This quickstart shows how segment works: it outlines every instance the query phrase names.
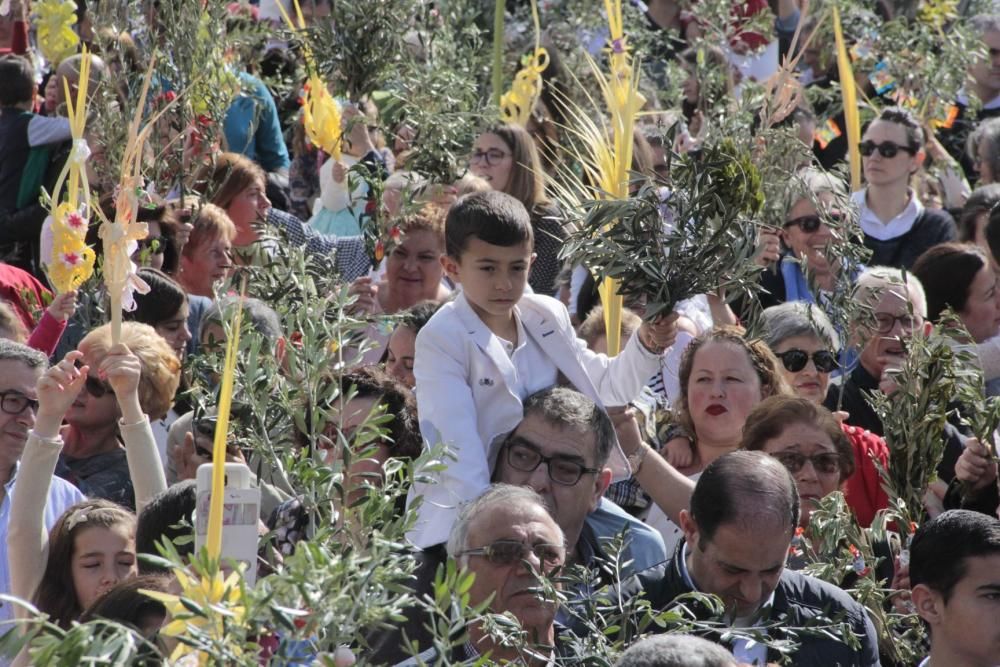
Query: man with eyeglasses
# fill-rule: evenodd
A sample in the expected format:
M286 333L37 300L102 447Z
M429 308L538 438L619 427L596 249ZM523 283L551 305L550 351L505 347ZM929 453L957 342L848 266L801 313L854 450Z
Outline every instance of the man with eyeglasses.
M925 208L910 185L910 179L920 168L926 156L923 145L923 131L917 119L905 109L893 107L885 109L865 130L859 147L867 187L855 193L852 198L860 210L859 224L864 234L864 245L873 251L869 265L909 268L924 251L932 246L957 239L957 229L954 220L944 211Z
M527 488L540 497L563 533L567 562L582 565L596 571L601 584L612 583L601 565L611 561L607 542L625 533L620 562L632 561L623 571L624 577L666 560L667 554L660 534L603 497L613 476L607 462L616 440L615 428L608 414L583 394L565 387L553 387L534 393L524 400L524 417L516 429L507 436L494 464L493 481ZM437 567L445 561L445 552L439 545L415 553L418 564L412 587L415 595L429 594ZM399 651L400 639L398 629L388 633L378 633L369 640L374 652L368 657L373 664L392 663ZM410 638L426 638L420 609L408 611ZM571 600L587 595L589 589L569 593ZM560 620L570 621L561 614Z
M520 624L524 634L520 640L505 642L491 633L480 618L468 625L466 636L456 635L449 659L453 663L471 661L485 656L490 664L550 665L567 650L558 640L555 617L558 604L554 584L549 577L559 572L566 562L565 536L538 494L528 488L506 484L494 484L478 498L464 506L452 527L447 546L448 556L475 576L468 593L470 608L489 602L488 614L512 614ZM438 657L438 648L430 647L413 657L387 661L400 667L422 664L434 664ZM418 620L408 624L413 631L420 631ZM430 639L423 635L417 642L419 648ZM385 661L376 656L371 659L374 664ZM406 649L397 645L396 652Z
M0 594L11 594L7 552L7 537L12 497L16 490L16 475L19 461L27 440L28 431L33 427L37 408L36 383L48 366L48 362L44 355L36 350L6 339L0 339ZM61 514L69 507L86 499L84 495L70 483L58 477L53 477L44 515L45 527L50 530ZM13 619L13 610L8 602L0 605L0 623ZM0 635L7 630L0 627Z
M637 571L663 561L667 556L661 535L602 496L613 478L607 462L616 441L614 425L606 412L581 393L565 387L553 387L533 394L524 400L524 419L506 438L495 463L493 481L530 487L540 495L565 534L569 561L599 570L601 564L609 561L606 543L624 531L625 538L622 561L633 561L629 570Z
M854 299L860 306L851 325L851 341L859 346L857 363L841 384L831 386L823 405L832 411L842 410L849 415L848 421L851 425L865 429L880 436L884 435L883 423L869 403L867 393L879 390L894 391L891 372L901 366L906 352L906 342L915 335L928 336L933 325L926 321L927 301L923 287L914 275L886 267L873 267L864 271L857 280ZM939 477L948 483L954 476L954 466L964 447L965 439L954 426L948 425L946 432L949 439L942 462L938 469Z

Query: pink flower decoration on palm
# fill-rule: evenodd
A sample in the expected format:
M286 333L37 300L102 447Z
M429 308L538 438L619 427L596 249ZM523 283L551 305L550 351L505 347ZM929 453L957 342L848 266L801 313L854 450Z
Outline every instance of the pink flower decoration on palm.
M88 222L79 212L75 211L68 214L66 218L66 224L75 231L85 230L87 228Z
M76 267L83 259L81 255L77 253L73 252L67 252L61 254L60 260L69 267Z
M616 54L621 54L625 52L624 42L624 38L617 38L612 41L612 52Z

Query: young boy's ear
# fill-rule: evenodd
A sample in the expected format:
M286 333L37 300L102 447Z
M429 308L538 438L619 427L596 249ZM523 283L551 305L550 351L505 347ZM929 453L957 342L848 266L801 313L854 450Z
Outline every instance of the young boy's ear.
M457 278L459 267L459 261L446 254L442 254L440 257L440 261L447 276L455 282L459 282Z

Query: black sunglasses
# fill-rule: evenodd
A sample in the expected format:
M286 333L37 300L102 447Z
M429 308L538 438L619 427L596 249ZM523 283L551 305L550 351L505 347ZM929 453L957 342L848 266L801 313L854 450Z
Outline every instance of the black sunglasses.
M814 468L817 472L829 474L840 471L840 458L838 454L832 453L823 453L809 456L796 452L779 452L771 455L775 458L792 474L797 474L804 466L807 461L811 462Z
M800 349L791 349L784 352L775 354L781 361L786 370L790 372L799 372L804 368L811 357L818 371L825 373L829 373L836 369L838 365L836 357L832 352L825 350L821 350L810 355L806 352Z
M103 382L88 375L88 376L85 382L85 389L93 398L100 399L109 393L114 394L114 391L109 384Z
M548 569L562 565L565 560L566 550L563 545L542 543L529 546L521 542L513 540L498 540L490 544L482 547L469 549L459 552L459 556L481 556L493 565L500 566L511 566L527 559L528 553L533 553L544 567Z
M806 215L786 221L783 227L798 226L805 233L815 233L823 222L820 216L816 215Z
M912 155L916 153L918 149L914 146L902 145L889 141L879 143L869 140L860 143L859 148L861 155L865 157L871 157L876 151L884 158L890 159L896 156L899 151L904 151Z

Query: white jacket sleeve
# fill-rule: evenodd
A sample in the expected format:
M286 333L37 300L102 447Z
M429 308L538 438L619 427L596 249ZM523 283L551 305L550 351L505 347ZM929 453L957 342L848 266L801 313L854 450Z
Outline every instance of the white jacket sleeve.
M660 371L660 356L649 351L640 343L637 332L631 336L620 353L614 357L596 353L589 349L583 339L576 338L577 352L579 358L596 389L601 402L607 406L618 406L625 405L634 400L654 375ZM576 337L567 317L565 325L564 335Z
M148 417L146 417L140 422L128 425L120 423L120 432L124 441L127 461L135 495L137 516L154 496L165 490L167 486L164 471Z
M471 389L468 384L460 347L455 341L456 336L438 335L425 329L417 338L415 357L416 396L421 434L429 448L444 442L453 458L444 460L444 469L438 472L416 471L415 475L429 477L428 481L415 481L408 498L408 508L418 495L423 497L416 526L407 536L417 547L424 548L446 541L461 503L474 499L489 486L490 476L486 444L481 441L478 428L477 410Z

